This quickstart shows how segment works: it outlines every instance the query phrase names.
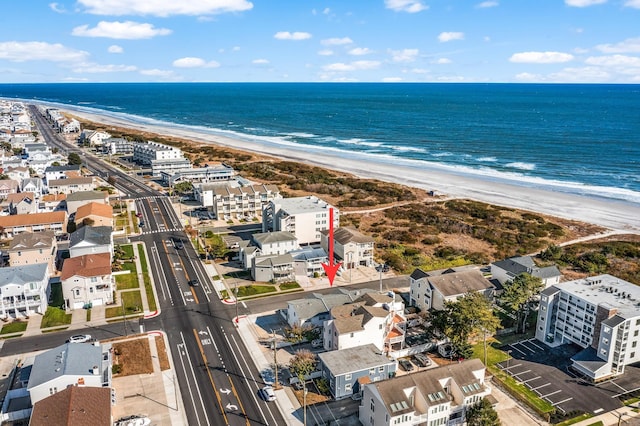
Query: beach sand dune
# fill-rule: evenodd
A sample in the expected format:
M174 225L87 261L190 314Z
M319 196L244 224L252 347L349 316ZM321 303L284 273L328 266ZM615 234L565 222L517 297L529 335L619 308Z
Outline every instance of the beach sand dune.
M473 199L491 204L515 208L598 225L615 230L633 233L640 233L640 204L618 201L594 196L585 196L532 187L527 187L464 173L453 173L436 165L409 166L363 159L354 160L342 157L335 153L302 151L290 146L285 147L253 141L241 140L201 132L195 129L152 124L144 124L117 117L89 113L69 108L68 113L96 123L187 139L196 142L215 144L249 152L302 162L353 174L357 176L402 184L428 190L434 190L443 195L454 197Z

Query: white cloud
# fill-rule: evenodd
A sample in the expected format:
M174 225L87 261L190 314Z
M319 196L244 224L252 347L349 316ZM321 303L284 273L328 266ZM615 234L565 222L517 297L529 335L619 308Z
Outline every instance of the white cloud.
M463 40L464 38L464 33L462 32L443 32L439 34L438 39L441 42L447 42L455 40Z
M120 54L118 53L123 53L123 51L124 51L122 47L118 45L112 45L107 48L109 53Z
M585 64L607 67L640 67L640 57L621 55L618 54L609 56L590 57L585 60Z
M170 70L150 69L146 69L144 70L140 70L139 72L141 75L158 77L165 78L172 78L176 77L174 72Z
M383 79L382 77L382 82L402 82L403 80L403 78L399 77L384 77Z
M633 53L640 52L640 37L635 38L629 38L621 42L614 44L601 44L596 46L595 48L600 51L604 53Z
M611 74L597 67L582 67L580 68L566 68L559 72L550 74L546 77L548 81L559 82L586 83L597 82L605 82L611 80Z
M640 9L640 0L627 0L624 5L624 6L633 8Z
M74 67L73 71L77 73L102 73L125 72L132 72L137 70L137 67L132 65L116 65L108 64L104 65L98 64L82 64L82 65Z
M201 58L195 57L184 57L174 60L172 64L174 67L181 68L216 68L220 66L219 62L213 61L208 62Z
M529 52L522 52L513 54L508 61L518 63L537 63L541 64L560 63L568 62L574 59L573 55L567 53L550 51L544 52L538 52L533 51Z
M606 3L608 1L606 0L565 0L565 4L569 6L576 7L586 7L594 5Z
M335 63L324 66L323 69L327 71L341 72L361 70L377 69L380 65L380 61L355 61L347 64L343 63Z
M416 13L427 9L430 7L418 0L385 0L385 4L386 8L396 11L400 11L410 13Z
M375 52L368 48L355 48L348 51L349 56L350 55L359 56L367 55Z
M269 61L266 59L256 59L251 62L254 64L269 64Z
M342 38L332 38L321 40L321 44L328 46L337 45L341 45L350 44L354 42L348 37L344 37Z
M24 42L10 41L8 42L0 42L0 59L5 59L14 62L22 62L40 60L58 62L79 62L84 60L89 56L88 52L69 48L59 43L54 44L43 42Z
M448 58L439 58L436 60L432 61L432 63L437 64L449 64L453 62Z
M49 4L50 9L58 13L66 13L66 11L64 8L64 6L62 6L57 3L54 2Z
M489 8L496 7L499 5L498 1L484 1L476 5L476 8Z
M112 22L102 21L95 27L90 29L87 24L73 28L72 35L86 37L100 37L118 39L148 39L157 36L161 36L171 34L171 30L163 28L155 28L152 24L129 21L122 22L116 21Z
M306 32L297 32L281 31L274 34L274 38L281 40L303 40L311 38L312 36L310 33Z
M536 81L543 81L544 79L541 75L524 72L520 73L515 76L515 79L519 81L529 81L527 82Z
M324 49L319 51L318 50L318 55L325 56L330 56L334 54L334 52L332 50L328 49Z
M99 15L109 15L113 16L132 15L147 15L165 17L173 15L206 15L245 11L253 8L253 4L245 0L182 0L178 1L174 0L78 0L78 4L85 8L87 13Z
M587 49L577 47L573 49L573 52L577 54L584 54L588 53L589 50Z
M232 49L232 51L236 52L241 50L240 46L234 46Z
M425 74L429 73L429 70L427 69L418 68L414 68L410 70L411 73L420 74Z
M329 9L328 7L324 9L322 13L325 15L331 14L329 13L331 12L330 7Z
M394 62L414 62L419 54L419 49L403 49L401 50L390 50L389 52L391 55Z

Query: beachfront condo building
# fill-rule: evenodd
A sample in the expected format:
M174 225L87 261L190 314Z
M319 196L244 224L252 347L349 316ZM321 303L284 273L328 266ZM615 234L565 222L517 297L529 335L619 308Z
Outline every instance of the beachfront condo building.
M300 197L277 199L270 201L265 207L262 212L262 232L287 231L295 235L300 245L302 245L320 242L322 237L322 231L329 229L329 209L333 208L334 227L336 230L339 226L339 210L315 196L307 196L305 197Z
M260 218L262 214L263 207L271 201L282 198L279 191L278 187L274 185L258 185L240 186L216 183L205 183L198 185L194 185L194 197L200 202L203 207L211 208L216 218L225 220L234 219L251 219L255 217Z
M143 143L135 143L133 146L133 161L144 166L150 166L154 160L176 160L184 158L183 152L178 148L151 141Z
M572 369L594 382L622 374L626 365L640 362L640 287L611 275L607 274L560 283L543 290L540 297L540 304L536 328L536 338L551 346L573 343L584 349L572 358Z

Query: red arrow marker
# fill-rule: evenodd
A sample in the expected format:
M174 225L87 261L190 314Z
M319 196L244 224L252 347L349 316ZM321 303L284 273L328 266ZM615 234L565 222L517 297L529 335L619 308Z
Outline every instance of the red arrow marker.
M329 264L322 263L322 265L329 280L331 286L332 286L338 269L341 267L342 261L334 265L334 258L333 254L334 248L334 231L333 226L334 222L333 217L333 208L329 208L329 237L328 241L329 259Z

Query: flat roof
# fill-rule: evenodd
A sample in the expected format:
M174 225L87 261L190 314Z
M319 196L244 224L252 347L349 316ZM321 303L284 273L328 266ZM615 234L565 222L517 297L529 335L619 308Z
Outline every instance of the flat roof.
M555 284L554 286L564 292L586 301L597 306L602 305L608 309L617 309L617 314L627 318L640 315L640 287L624 280L608 274L601 275Z
M372 344L360 346L339 350L330 351L318 354L321 361L331 372L335 376L357 371L365 370L382 365L390 364L394 364L394 361L389 360L386 356L382 355L378 349Z

